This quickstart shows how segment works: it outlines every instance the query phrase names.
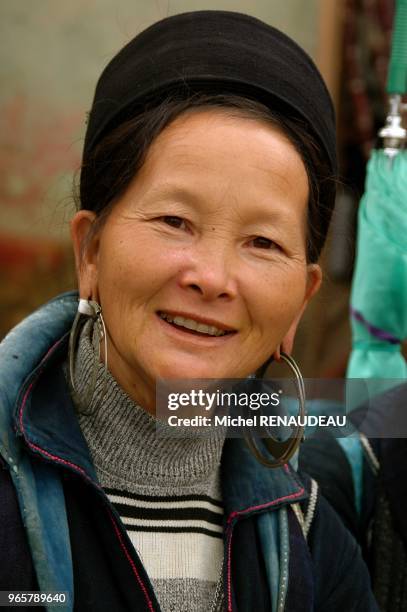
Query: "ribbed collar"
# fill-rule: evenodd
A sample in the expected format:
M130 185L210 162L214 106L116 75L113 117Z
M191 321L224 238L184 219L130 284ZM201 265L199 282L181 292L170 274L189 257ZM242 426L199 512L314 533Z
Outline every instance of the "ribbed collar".
M98 363L96 388L86 413L80 412L81 408L77 405L80 426L89 446L95 465L114 477L140 484L181 486L187 484L198 483L208 479L219 468L224 438L220 430L212 430L203 437L186 428L181 432L177 430L177 437L167 437L167 435L174 436L173 428L160 426L157 434L158 421L132 400L123 390L109 372L105 373L104 365ZM84 327L81 334L75 365L75 384L80 396L84 396L92 378L92 371L95 366L95 360L91 337L92 324L88 323Z

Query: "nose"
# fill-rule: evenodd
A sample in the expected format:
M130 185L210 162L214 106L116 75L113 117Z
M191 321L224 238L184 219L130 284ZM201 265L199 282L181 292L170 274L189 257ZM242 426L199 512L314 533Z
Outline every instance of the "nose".
M178 278L180 287L184 289L198 294L205 300L210 301L220 299L224 301L232 300L237 294L237 283L236 278L237 264L227 247L221 247L218 245L206 243L199 248L194 249L185 268L181 270Z

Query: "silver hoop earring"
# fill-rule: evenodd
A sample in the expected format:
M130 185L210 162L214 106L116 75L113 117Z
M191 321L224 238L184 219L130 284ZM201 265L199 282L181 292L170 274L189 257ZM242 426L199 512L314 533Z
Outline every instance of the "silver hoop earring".
M290 367L294 374L297 393L298 394L299 410L297 417L297 424L294 430L294 435L283 442L271 437L261 439L268 452L275 458L272 460L263 454L260 449L257 441L250 430L246 431L245 441L255 458L263 465L270 468L276 468L281 467L287 463L295 453L303 440L304 434L304 426L300 424L305 422L306 410L306 398L304 381L300 370L294 359L289 355L282 352L280 355L282 360ZM259 372L262 378L270 361L261 368Z
M93 413L89 409L95 391L97 380L97 376L101 353L100 346L103 339L104 345L104 370L102 396L104 394L107 378L107 335L101 307L97 302L92 300L80 299L77 312L71 329L69 341L69 370L71 390L82 414L89 415ZM85 392L80 394L75 385L75 378L74 374L75 364L75 354L79 333L85 320L91 318L94 323L92 333L92 339L95 333L97 350L94 356L93 366L90 383Z

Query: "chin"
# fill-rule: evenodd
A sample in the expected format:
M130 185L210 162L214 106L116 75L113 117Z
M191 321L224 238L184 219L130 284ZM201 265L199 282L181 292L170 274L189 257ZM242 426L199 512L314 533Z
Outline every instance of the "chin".
M188 362L190 363L183 363L167 365L159 369L157 377L163 379L176 379L180 380L195 379L216 379L229 377L230 378L234 378L229 374L224 372L218 367L216 367L212 364L199 364Z

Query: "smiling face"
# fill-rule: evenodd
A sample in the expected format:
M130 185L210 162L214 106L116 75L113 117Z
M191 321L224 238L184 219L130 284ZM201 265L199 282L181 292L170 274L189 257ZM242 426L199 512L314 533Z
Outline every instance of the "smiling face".
M290 352L297 324L308 299L319 288L320 267L306 263L306 222L308 195L308 181L304 164L293 146L281 131L263 122L229 115L223 110L207 109L181 115L158 136L150 148L145 163L123 196L118 200L101 229L91 237L81 260L80 250L94 219L94 213L87 211L77 213L71 225L77 260L81 298L94 298L101 304L108 334L108 359L110 371L125 391L147 410L154 411L156 378L242 378L253 372L281 348Z

